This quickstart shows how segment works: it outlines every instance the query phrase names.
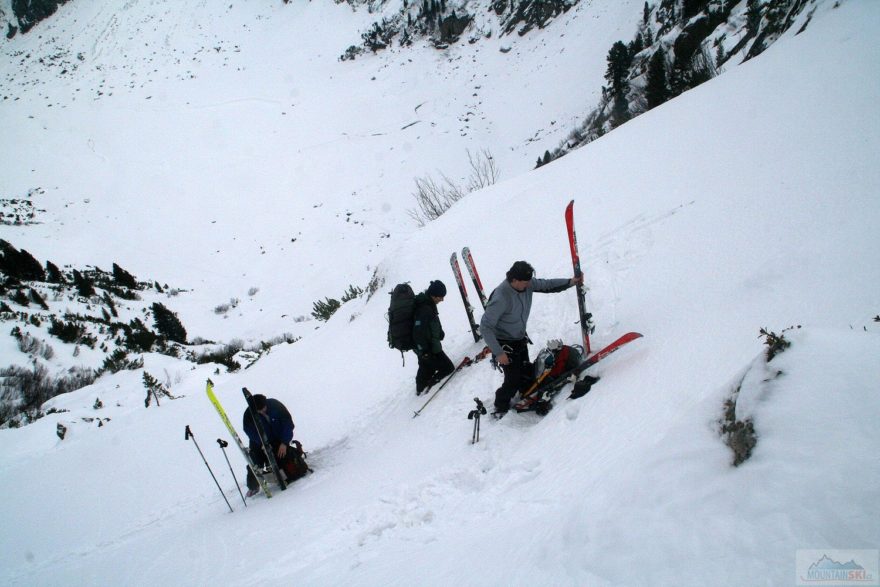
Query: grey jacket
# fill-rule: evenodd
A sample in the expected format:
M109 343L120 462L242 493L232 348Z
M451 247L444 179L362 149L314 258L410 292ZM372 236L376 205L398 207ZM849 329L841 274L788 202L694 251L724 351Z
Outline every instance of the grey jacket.
M547 279L533 278L524 292L518 292L506 280L496 287L490 296L485 312L482 317L479 330L494 356L499 356L503 351L499 340L520 340L526 337L526 330L532 302L533 292L552 293L561 292L571 287L569 278Z

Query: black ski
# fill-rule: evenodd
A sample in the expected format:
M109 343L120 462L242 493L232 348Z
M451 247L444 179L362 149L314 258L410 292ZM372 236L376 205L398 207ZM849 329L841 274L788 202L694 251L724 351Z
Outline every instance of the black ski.
M469 302L464 282L462 276L456 253L454 251L450 258L450 264L464 304L470 326L475 342L478 342L481 338L478 326L475 320L473 312L473 308Z
M258 412L254 403L253 397L246 387L241 389L248 405L249 411L261 441L262 447L271 468L281 489L285 490L287 485L275 458L273 450L267 434L263 425L262 419L258 416Z
M478 296L484 311L487 305L487 300L482 283L473 260L469 247L464 247L462 250L462 259L471 278L478 295Z

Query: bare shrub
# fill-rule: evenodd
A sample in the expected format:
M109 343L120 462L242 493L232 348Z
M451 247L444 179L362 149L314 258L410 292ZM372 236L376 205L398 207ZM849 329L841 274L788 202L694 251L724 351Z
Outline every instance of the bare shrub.
M496 183L500 176L495 160L486 148L474 154L467 150L469 164L471 170L465 187L460 186L442 172L438 181L429 175L423 178L415 178L416 190L412 195L416 202L417 207L407 211L411 218L421 227L440 216L456 202L469 193Z

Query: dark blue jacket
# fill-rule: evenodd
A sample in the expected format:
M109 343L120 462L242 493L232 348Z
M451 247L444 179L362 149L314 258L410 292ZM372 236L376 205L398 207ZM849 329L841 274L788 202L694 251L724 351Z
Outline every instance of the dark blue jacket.
M291 415L285 406L280 401L267 397L267 409L268 417L257 414L262 420L263 427L271 445L276 446L282 443L289 444L293 437L294 424ZM258 433L251 415L251 410L249 407L245 412L243 418L243 428L249 439L251 446L260 447L261 443Z

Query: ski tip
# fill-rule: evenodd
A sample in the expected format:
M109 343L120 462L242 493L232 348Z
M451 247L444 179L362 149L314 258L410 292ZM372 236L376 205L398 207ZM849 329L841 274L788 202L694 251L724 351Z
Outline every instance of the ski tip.
M206 385L213 387L213 383L211 379L209 377L206 381Z

